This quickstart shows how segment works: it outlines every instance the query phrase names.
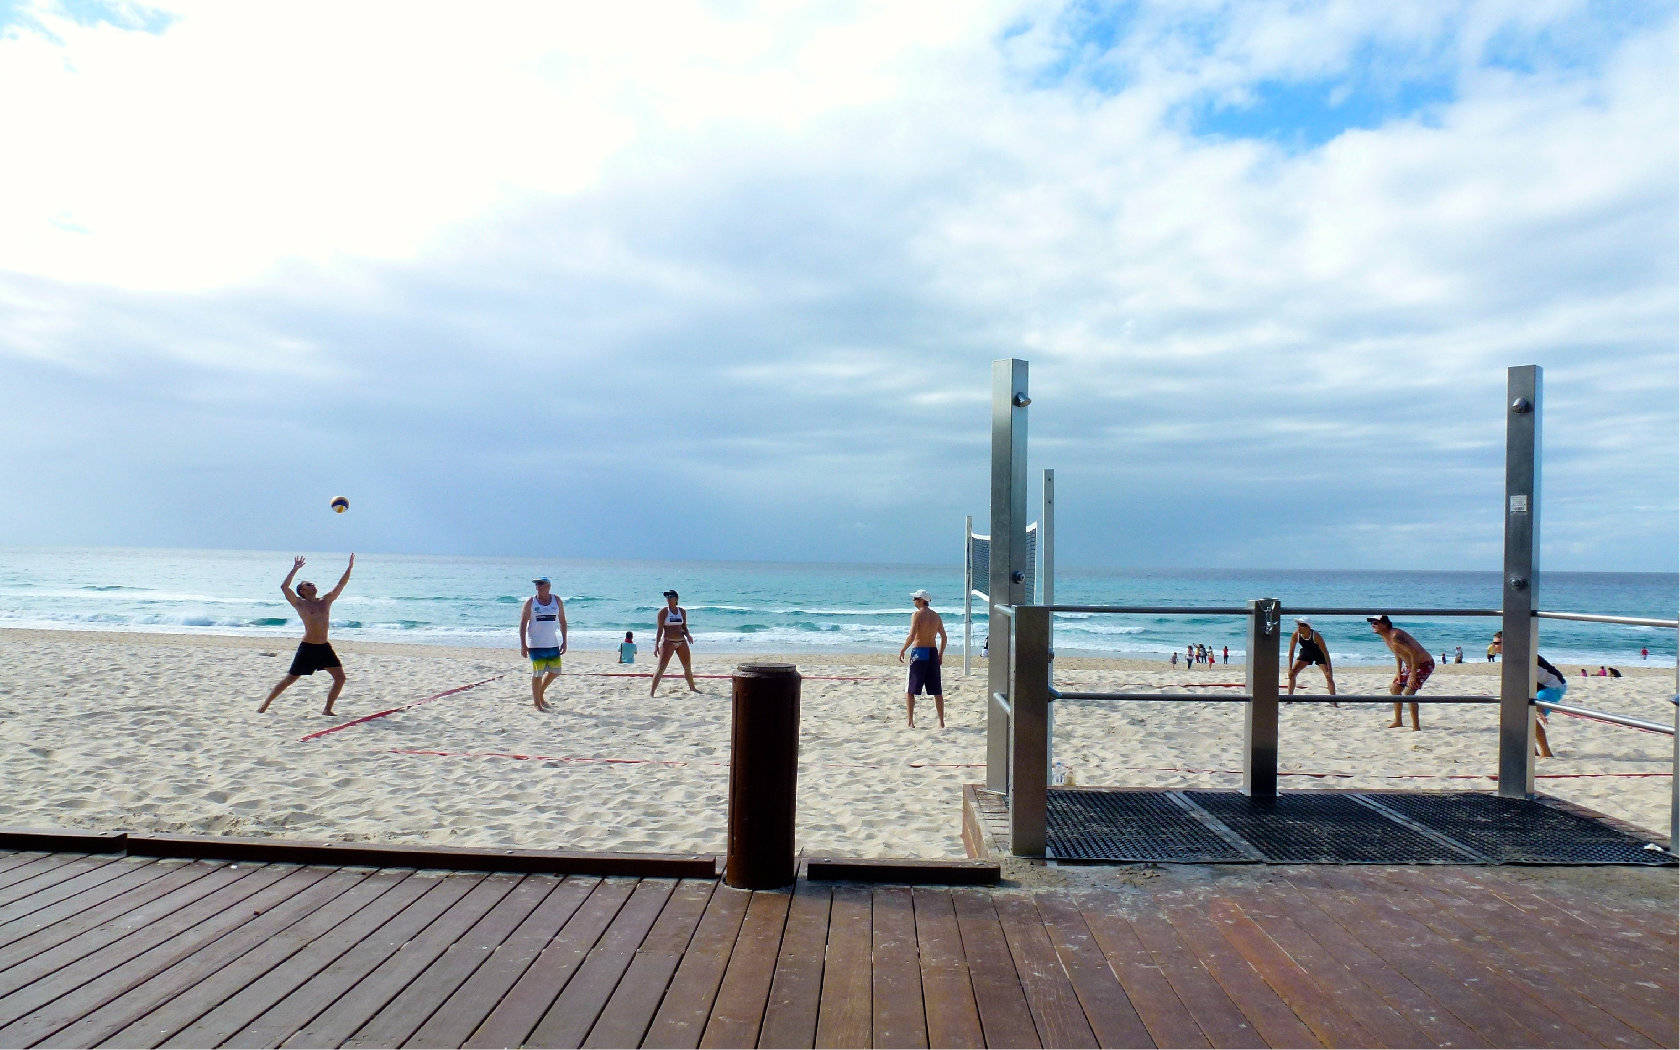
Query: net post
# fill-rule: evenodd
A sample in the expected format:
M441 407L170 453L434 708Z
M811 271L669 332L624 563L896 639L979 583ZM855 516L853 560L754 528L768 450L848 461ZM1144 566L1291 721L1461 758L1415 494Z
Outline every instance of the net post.
M1039 547L1041 566L1039 574L1042 605L1054 606L1054 468L1043 468L1043 509L1041 518ZM1053 614L1050 629L1050 645L1053 661Z
M1012 728L1010 744L1010 778L1009 809L1011 829L1011 853L1017 856L1040 857L1045 856L1049 762L1049 611L1043 606L1024 605L1016 607L1011 657L1011 684Z
M1533 716L1529 703L1535 678L1538 622L1534 615L1539 599L1538 541L1540 506L1540 476L1539 461L1542 372L1538 365L1509 367L1506 406L1507 437L1504 501L1504 534L1498 795L1524 799L1534 791Z
M999 606L1014 607L1024 604L1025 552L1021 532L1026 516L1027 396L1028 364L1023 360L1010 358L993 361L993 391L988 608L988 641L1007 639L1010 628L1007 616L997 610ZM995 704L988 704L987 787L996 793L1009 791L1010 716ZM1010 692L1010 650L1001 646L990 651L988 665L988 695Z
M1276 799L1278 786L1279 697L1278 690L1280 623L1280 603L1276 598L1249 601L1249 627L1245 676L1250 700L1245 703L1243 790L1251 799Z

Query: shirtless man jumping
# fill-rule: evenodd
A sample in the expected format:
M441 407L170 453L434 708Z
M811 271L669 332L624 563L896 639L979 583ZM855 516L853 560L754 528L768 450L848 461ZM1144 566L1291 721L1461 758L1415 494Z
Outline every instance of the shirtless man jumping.
M1415 695L1433 671L1436 666L1428 651L1405 631L1394 627L1389 617L1385 614L1367 618L1375 633L1380 636L1397 659L1397 673L1388 691L1393 695ZM1402 727L1402 701L1394 702L1394 717L1388 728ZM1413 731L1419 731L1418 705L1415 701L1409 704Z
M947 636L941 617L930 608L930 594L925 590L918 590L911 594L915 611L912 616L908 634L899 654L899 661L903 662L907 649L911 654L906 697L909 728L914 728L914 712L915 694L926 691L934 696L939 727L945 727L940 669L947 642Z
M327 670L334 682L328 694L323 714L333 715L333 704L343 689L346 678L340 662L328 640L329 621L331 605L342 592L350 577L354 562L353 552L338 584L325 595L317 596L316 586L309 581L300 582L294 592L291 585L294 578L306 561L299 555L281 585L282 593L298 614L304 625L304 635L288 673L276 684L257 712L264 713L275 699L302 676L311 675L318 670Z

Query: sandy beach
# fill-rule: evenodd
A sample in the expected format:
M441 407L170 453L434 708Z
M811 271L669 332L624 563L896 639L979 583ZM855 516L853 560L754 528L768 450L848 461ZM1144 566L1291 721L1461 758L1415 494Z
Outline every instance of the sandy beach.
M905 727L902 667L889 654L749 657L696 650L698 695L672 677L649 699L646 661L622 668L610 652L571 653L544 714L531 708L526 664L517 652L361 643L339 644L350 680L333 716L321 715L327 678L304 679L260 716L255 708L288 666L293 643L256 638L8 630L0 633L0 763L8 789L0 803L0 825L484 846L671 852L722 852L726 838L731 671L752 660L795 663L803 676L798 815L799 848L810 855L960 857L960 788L984 780L984 673L964 679L955 649L946 668L947 729L935 729L931 698L917 703L917 729ZM1304 705L1283 710L1281 761L1284 787L1490 789L1497 758L1495 711L1481 706L1423 706L1423 732L1388 728L1388 707ZM1240 785L1241 707L1233 704L1165 704L1064 701L1056 711L1055 753L1078 785L1234 787ZM1668 821L1672 743L1668 736L1554 715L1549 732L1557 757L1539 763L1539 789L1661 834ZM1187 670L1155 662L1059 659L1057 683L1073 690L1179 690L1188 682L1241 683L1238 664ZM1568 665L1570 704L1671 724L1672 666L1623 667L1626 678L1582 678ZM1496 692L1496 664L1441 666L1424 692ZM1344 694L1386 691L1387 668L1339 667L1337 684ZM1322 679L1309 669L1303 691L1321 691Z

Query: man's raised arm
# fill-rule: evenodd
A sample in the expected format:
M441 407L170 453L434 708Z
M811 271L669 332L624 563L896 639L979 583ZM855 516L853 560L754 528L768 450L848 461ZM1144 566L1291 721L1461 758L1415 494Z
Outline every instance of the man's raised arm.
M336 599L342 592L350 578L354 563L355 554L351 552L347 566L340 580L334 588L326 596L328 600Z
M291 586L295 577L305 563L305 559L301 556L296 556L293 567L283 580L281 587L282 593L290 604L296 605L297 597Z

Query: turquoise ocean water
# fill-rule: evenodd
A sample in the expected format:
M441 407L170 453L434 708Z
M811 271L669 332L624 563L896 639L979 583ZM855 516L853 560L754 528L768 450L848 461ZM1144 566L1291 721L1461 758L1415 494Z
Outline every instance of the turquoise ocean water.
M453 645L517 647L519 612L535 575L548 574L566 603L573 648L611 650L632 629L647 652L662 589L675 587L689 610L700 648L723 652L895 652L904 639L913 588L926 587L946 620L954 656L962 651L962 564L931 566L564 560L363 554L333 619L334 638ZM278 590L293 556L279 552L187 550L0 548L0 626L296 637L300 627ZM1375 612L1402 607L1495 608L1500 600L1498 572L1351 572L1083 569L1058 565L1055 597L1059 604L1239 606L1254 598L1276 597L1289 607L1355 607ZM1056 617L1057 652L1161 658L1191 642L1231 648L1233 662L1241 657L1245 626L1239 618L1176 615L1124 616L1065 614ZM1677 613L1677 576L1666 573L1555 573L1540 581L1544 609L1673 619ZM1555 663L1638 665L1640 648L1650 649L1650 664L1675 663L1676 633L1665 629L1541 621L1541 650ZM1438 654L1462 645L1467 660L1480 660L1497 622L1490 619L1401 619L1397 621ZM1390 657L1360 617L1314 617L1339 662L1386 662ZM342 554L310 554L301 576L328 590L344 569ZM976 653L985 635L983 620L975 628Z

